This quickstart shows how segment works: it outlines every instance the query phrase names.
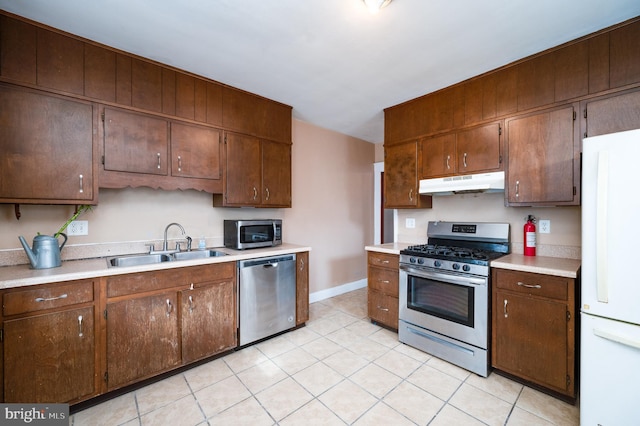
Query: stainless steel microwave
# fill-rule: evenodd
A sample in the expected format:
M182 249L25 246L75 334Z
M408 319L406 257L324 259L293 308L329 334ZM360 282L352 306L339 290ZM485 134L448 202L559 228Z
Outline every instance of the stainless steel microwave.
M253 248L268 247L282 244L282 220L278 219L269 219L265 220L224 220L224 247L240 250Z

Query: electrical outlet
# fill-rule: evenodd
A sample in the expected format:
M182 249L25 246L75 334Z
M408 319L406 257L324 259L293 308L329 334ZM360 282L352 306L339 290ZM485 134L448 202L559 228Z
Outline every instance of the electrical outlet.
M77 220L71 222L68 226L65 233L69 236L73 236L88 235L88 220Z
M406 218L406 228L415 228L415 219L413 218Z
M539 229L539 233L550 233L550 220L540 220L538 221Z

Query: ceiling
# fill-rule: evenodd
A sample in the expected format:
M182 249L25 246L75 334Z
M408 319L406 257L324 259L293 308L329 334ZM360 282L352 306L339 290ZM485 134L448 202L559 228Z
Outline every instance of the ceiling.
M0 8L86 38L212 79L293 106L294 118L374 143L383 142L384 117L383 109L453 84L554 46L640 15L640 0L396 0L377 14L371 15L360 0L62 0L0 0Z

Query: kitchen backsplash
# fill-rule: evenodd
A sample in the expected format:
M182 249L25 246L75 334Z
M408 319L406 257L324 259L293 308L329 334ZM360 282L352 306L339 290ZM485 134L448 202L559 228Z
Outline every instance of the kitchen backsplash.
M542 256L561 257L575 259L579 259L581 255L581 207L550 207L546 208L512 207L504 207L504 193L496 193L484 194L480 193L433 197L433 209L398 210L397 219L397 242L422 243L427 241L427 222L436 220L451 221L468 221L501 222L510 223L512 253L523 253L523 228L527 215L532 215L538 219L546 219L551 221L550 234L541 234L537 225L537 255ZM406 219L415 219L415 228L406 228Z

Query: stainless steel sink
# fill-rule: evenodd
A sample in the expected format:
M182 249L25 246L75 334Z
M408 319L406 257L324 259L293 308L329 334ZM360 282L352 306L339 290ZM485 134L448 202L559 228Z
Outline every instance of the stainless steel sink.
M174 260L184 260L201 259L213 257L224 256L228 254L226 253L215 250L199 250L195 251L178 252L173 254Z
M155 264L170 261L172 260L172 256L168 254L148 254L144 255L140 255L122 256L109 258L108 261L109 266L120 267L136 266L140 265Z

